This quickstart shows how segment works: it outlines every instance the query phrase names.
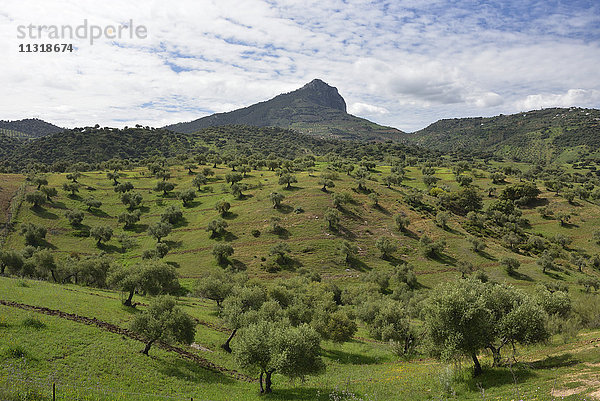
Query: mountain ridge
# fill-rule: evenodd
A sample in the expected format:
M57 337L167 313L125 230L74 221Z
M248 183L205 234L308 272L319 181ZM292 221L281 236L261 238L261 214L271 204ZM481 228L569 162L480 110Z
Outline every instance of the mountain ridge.
M182 133L192 133L204 128L228 125L245 125L263 127L270 126L296 130L306 134L344 139L375 140L398 140L403 132L395 128L382 126L365 119L348 114L345 101L336 88L331 86L319 79L315 79L296 90L278 95L271 99L228 112L214 114L191 121L168 125L163 128Z

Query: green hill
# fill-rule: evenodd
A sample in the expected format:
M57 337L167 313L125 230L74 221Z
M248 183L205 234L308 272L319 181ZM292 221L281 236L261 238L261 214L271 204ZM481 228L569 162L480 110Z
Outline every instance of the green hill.
M208 127L231 125L243 125L263 127L270 126L296 130L303 133L323 137L372 141L397 140L402 132L394 128L381 126L362 118L356 117L347 113L345 101L339 94L336 88L330 86L319 79L315 79L298 90L277 96L275 98L240 109L225 113L218 113L189 122L170 125L165 127L176 132L187 133L192 133Z
M24 139L33 139L57 133L63 131L64 129L52 124L36 118L32 119L27 119L11 121L0 120L0 132L8 136Z
M235 196L226 179L233 169L222 162L197 163L190 175L187 164L175 158L164 161L175 189L166 194L152 189L164 179L153 176L149 168L132 166L119 172L119 182L130 182L143 198L140 221L125 229L117 217L126 210L105 171L86 171L78 178L79 190L74 197L62 189L67 174L47 174L48 187L58 189L58 195L38 208L24 202L13 222L15 229L28 222L48 228L43 246L56 258L57 284L47 272L45 281L0 277L0 390L0 399L23 393L22 383L28 383L33 397L41 400L55 382L61 399L153 399L150 394L195 399L259 399L256 382L248 383L243 377L258 377L255 371L241 369L232 356L219 348L230 333L214 302L190 296L196 279L210 272L244 271L255 285L272 286L279 278L291 283L295 277L318 274L322 286L336 285L344 311L360 307L351 301L365 291L383 291L385 298L402 299L415 327L422 325L419 303L437 284L459 281L467 264L491 281L511 284L533 295L541 284L568 290L578 317L589 319L597 294L586 294L580 280L599 275L590 258L600 253L600 247L594 238L600 219L600 206L595 195L569 200L567 188L558 195L541 184L553 172L536 172L541 192L536 202L518 207L519 212L499 212L511 205L498 200L499 193L520 183L517 170L529 167L524 164L491 163L457 164L443 158L436 163L408 160L403 181L388 188L384 181L393 168L382 160L372 166L360 190L359 163L342 159L357 166L349 175L333 156L299 158L289 167L297 180L288 190L280 183L278 173L265 166L252 168L240 182L247 186L242 197ZM367 324L361 323L352 341L340 345L326 340L322 344L326 373L295 384L276 374L273 399L358 399L405 400L453 397L466 400L481 399L478 382L488 398L514 398L516 377L521 399L549 400L561 393L583 396L596 390L593 377L598 374L598 332L591 327L579 334L555 334L547 344L516 348L518 363L491 369L489 356L481 355L486 374L472 379L469 370L457 371L431 359L404 360L395 355L393 346L375 339ZM162 241L170 248L163 260L174 267L184 288L178 303L199 323L193 346L157 347L148 359L138 352L144 345L125 330L134 318L153 298L136 293L137 308L122 307L123 294L109 289L75 285L68 272L81 261L107 258L130 267L142 260L143 253L157 247L146 231L172 205L182 210L182 217ZM468 186L482 197L482 211L473 216L454 208L456 199L445 195L464 193L452 171L458 167L473 181ZM419 285L409 291L386 280L385 272L400 266L411 266ZM192 202L185 207L175 194L193 186L194 174L207 168L213 171ZM224 219L228 226L223 233L212 238L206 227L220 214L214 207L222 199L232 204ZM595 181L592 167L567 166L564 172L564 182ZM234 249L226 268L219 265L211 252L216 244L230 244ZM329 229L326 214L339 194L347 194L338 209L340 219L338 229ZM99 245L89 234L94 226L111 227L113 237ZM24 238L17 229L9 234L5 250L22 250L25 245ZM544 248L556 253L553 268L544 272L538 263ZM397 247L388 257L382 257L376 241L387 236ZM338 247L347 240L358 248L347 264L339 254ZM423 238L446 242L434 255L425 251ZM69 209L83 212L82 223L73 227L64 215ZM521 262L516 273L507 273L502 261L509 256ZM284 262L277 262L272 249L280 243L289 247ZM335 171L329 191L322 191L321 175ZM269 195L275 191L285 196L280 207L274 208ZM394 217L404 214L408 219L407 229L399 230ZM579 271L575 257L586 254L591 261ZM84 201L91 196L103 204L89 210ZM506 171L504 179L494 184L491 172ZM119 239L123 234L135 243L124 249ZM486 245L484 250L473 251L474 237ZM431 189L424 181L425 174L438 179ZM572 191L584 189L584 182L573 185ZM214 149L215 143L206 140L205 146ZM517 240L505 238L509 232L517 236Z
M83 163L90 167L114 158L132 160L145 159L158 156L171 157L179 156L184 157L198 153L212 152L241 153L247 156L253 154L261 158L271 154L290 159L308 154L323 155L330 153L343 157L377 157L388 152L395 153L409 153L417 157L437 154L429 150L419 149L398 143L368 143L321 138L280 128L242 126L207 127L193 134L184 134L174 133L165 129L127 128L123 129L90 127L69 130L22 144L17 140L0 135L0 140L7 144L0 149L6 155L0 162L0 169L9 172L17 172L23 170L30 163L40 163L55 171L63 171L75 163Z
M461 118L441 120L419 131L404 136L404 140L408 143L455 154L493 155L500 158L506 158L518 161L541 162L576 160L583 156L595 155L600 146L600 110L575 108L550 108L541 110L535 110L512 115L501 115L493 117Z

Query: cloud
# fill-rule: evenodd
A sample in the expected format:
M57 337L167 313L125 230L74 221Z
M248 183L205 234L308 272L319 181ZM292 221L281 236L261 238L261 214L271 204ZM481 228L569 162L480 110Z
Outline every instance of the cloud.
M369 115L378 115L387 114L390 112L386 108L364 103L353 103L348 107L348 111L350 114Z
M567 107L575 105L580 105L597 104L600 100L600 91L596 90L574 89L570 89L566 92L557 94L538 94L530 95L523 99L516 102L517 109L526 110L554 107Z
M317 77L337 87L353 113L408 131L418 129L440 118L500 114L553 105L600 107L597 67L600 63L600 13L597 5L587 1L574 1L564 5L558 0L527 2L512 1L462 2L419 0L377 1L311 0L307 2L290 2L279 0L183 0L175 2L106 0L101 8L92 0L21 1L5 0L0 18L0 35L7 39L0 42L0 84L3 90L1 119L14 119L36 116L64 126L79 126L98 123L113 126L140 124L160 126L245 106L297 88ZM18 54L17 24L81 24L84 19L99 25L117 24L131 20L148 28L147 39L100 40L91 47L87 41L72 40L78 50L68 54Z

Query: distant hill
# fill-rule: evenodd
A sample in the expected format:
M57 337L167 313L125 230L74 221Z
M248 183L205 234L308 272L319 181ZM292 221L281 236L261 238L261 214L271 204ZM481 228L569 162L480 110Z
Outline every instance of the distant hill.
M560 160L558 161L576 160L579 156L597 152L600 148L600 110L576 108L550 108L541 110L536 110L510 115L503 115L487 118L457 118L440 120L421 130L404 136L404 142L445 152L495 155L499 157L530 162Z
M385 155L399 155L409 154L415 157L435 157L439 152L423 149L419 149L397 142L363 142L316 137L277 127L258 127L232 125L220 127L208 127L192 134L180 134L165 129L129 128L124 129L87 127L68 130L32 141L25 142L0 135L0 157L3 149L7 149L0 161L0 171L11 172L21 171L31 163L43 163L54 171L62 171L79 162L94 165L115 158L126 159L134 161L154 156L173 157L192 157L201 153L217 150L226 154L246 157L253 155L261 159L271 154L281 158L294 159L308 154L319 155L333 154L360 159L364 157L379 159Z
M307 134L325 137L373 141L388 140L398 140L402 132L394 128L382 126L365 119L354 116L346 112L346 103L336 88L330 86L321 80L315 79L301 88L292 92L279 95L272 99L240 109L225 113L218 113L189 122L170 125L164 128L181 133L193 133L203 128L230 125L243 125L263 127L270 126L291 129Z
M0 133L10 137L21 139L31 139L38 138L60 132L65 129L39 119L24 119L22 120L8 121L0 120Z
M129 128L125 129L99 128L87 127L79 129L67 130L56 134L45 136L34 141L25 142L16 151L10 152L0 165L3 170L10 171L21 171L29 162L39 162L50 166L54 164L66 167L76 162L97 163L115 158L129 159L144 158L154 155L160 155L166 157L172 157L191 149L191 138L187 136L160 129Z

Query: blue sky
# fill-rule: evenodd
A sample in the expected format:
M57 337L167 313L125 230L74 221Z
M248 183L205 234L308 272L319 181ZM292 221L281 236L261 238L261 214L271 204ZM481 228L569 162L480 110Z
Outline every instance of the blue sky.
M249 0L179 1L106 1L102 2L66 0L6 0L0 13L0 32L6 39L1 42L0 84L3 88L1 120L35 116L66 127L99 124L117 126L137 124L160 126L245 106L297 88L317 77L338 88L353 114L411 132L442 118L504 114L545 107L600 107L600 8L597 1L439 1L435 0L365 1L336 0L302 1ZM73 43L78 50L70 54L19 54L17 45L42 41L16 38L17 25L80 25L84 19L99 26L116 25L131 20L149 30L146 38L101 39L92 45L85 40L44 40L51 43Z

